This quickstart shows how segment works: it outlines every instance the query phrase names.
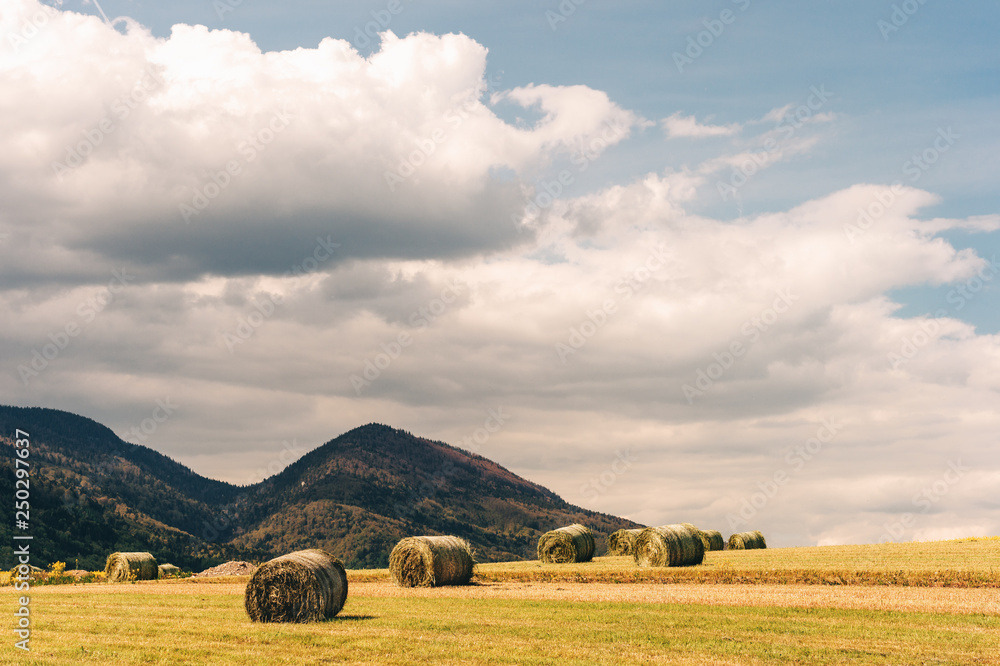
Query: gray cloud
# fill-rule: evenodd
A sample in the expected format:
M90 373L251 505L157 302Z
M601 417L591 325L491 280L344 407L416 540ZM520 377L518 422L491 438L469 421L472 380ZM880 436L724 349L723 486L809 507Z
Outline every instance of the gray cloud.
M277 458L286 439L310 449L360 424L376 420L459 445L482 426L488 410L503 408L511 417L478 451L578 503L648 523L688 521L730 531L729 516L766 494L747 521L774 535L774 545L876 541L903 512L919 516L900 538L925 538L1000 528L997 504L983 500L997 484L997 341L946 313L905 319L885 294L902 286L966 281L987 264L973 252L957 250L940 235L953 228L995 233L998 217L922 221L919 213L937 200L931 193L903 187L877 223L852 240L844 231L885 187L860 184L793 207L729 223L694 214L713 169L739 157L725 154L684 172L665 172L552 202L525 221L525 202L539 199L528 179L569 155L582 136L600 136L609 121L635 128L641 120L588 87L537 86L489 92L485 48L463 35L390 37L370 60L334 39L297 52L262 54L245 35L182 25L165 41L138 30L121 37L87 18L65 15L23 55L28 83L3 79L22 101L0 143L0 235L0 401L68 409L98 419L122 434L148 417L157 401L168 397L181 407L144 442L206 474L241 483ZM79 166L57 177L51 167L132 90L150 61L164 80ZM187 224L178 206L200 190L290 101L296 117ZM925 512L912 498L941 479L953 454L972 468ZM47 66L59 39L73 53L90 55L107 68L100 78L78 57L50 70L72 82L55 89ZM807 457L799 452L829 418L842 419L845 428ZM509 125L492 113L493 100L530 110L534 124ZM385 182L428 139L435 151L400 181ZM607 471L624 448L636 456L626 471ZM894 365L889 356L916 338L913 355ZM779 471L788 479L772 497L764 490ZM13 15L34 5L16 0Z

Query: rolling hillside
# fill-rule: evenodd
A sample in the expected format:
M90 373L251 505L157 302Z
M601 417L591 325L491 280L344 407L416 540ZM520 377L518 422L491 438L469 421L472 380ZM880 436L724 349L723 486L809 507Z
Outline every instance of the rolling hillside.
M602 535L635 523L570 505L548 490L514 474L486 458L383 425L370 424L351 431L315 449L278 474L246 489L206 478L151 449L122 441L109 429L87 418L51 409L0 407L0 450L6 461L0 480L0 496L13 496L12 438L16 427L32 434L32 531L41 561L63 560L72 566L100 568L107 553L116 550L151 550L159 559L195 569L234 557L261 559L303 547L325 547L353 567L386 566L389 551L399 538L416 534L456 534L470 540L482 562L531 558L540 533L569 522L583 522ZM9 568L13 558L10 546L0 546L0 565ZM10 520L0 525L0 543L10 544Z

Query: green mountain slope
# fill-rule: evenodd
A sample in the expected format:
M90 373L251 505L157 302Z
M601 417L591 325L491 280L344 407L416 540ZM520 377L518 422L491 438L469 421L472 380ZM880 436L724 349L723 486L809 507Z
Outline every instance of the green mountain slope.
M31 530L37 562L66 561L71 567L100 568L107 554L115 550L149 550L161 560L196 569L230 558L262 559L305 547L325 547L353 567L386 566L390 549L402 537L420 534L456 534L471 541L481 562L533 558L538 537L546 530L577 521L588 525L600 536L635 523L570 505L548 490L519 477L486 458L376 423L357 428L315 449L278 474L246 489L203 477L156 451L120 440L110 429L83 417L50 409L0 407L0 452L5 464L0 479L0 497L14 497L13 435L17 427L31 434ZM10 544L14 516L0 524L0 544ZM0 545L0 565L9 568L14 557L10 545Z
M0 524L0 566L12 564L13 499L15 490L14 443L16 428L30 434L30 529L36 562L66 561L67 565L91 569L102 568L107 554L116 550L153 550L159 559L192 568L224 558L236 552L232 547L203 541L192 535L214 518L219 506L234 498L240 490L235 486L203 477L152 449L124 442L109 429L89 419L61 411L36 408L0 407L0 457L4 462L0 483L0 496L11 500L3 503L11 515Z
M235 537L234 544L246 548L283 550L302 546L304 533L354 566L386 566L389 549L401 538L417 534L454 534L470 540L482 561L494 561L533 558L538 537L545 531L571 522L583 522L602 535L635 523L570 505L548 490L519 477L484 457L382 425L370 424L347 433L309 453L277 475L257 486L238 502L234 510L254 528Z

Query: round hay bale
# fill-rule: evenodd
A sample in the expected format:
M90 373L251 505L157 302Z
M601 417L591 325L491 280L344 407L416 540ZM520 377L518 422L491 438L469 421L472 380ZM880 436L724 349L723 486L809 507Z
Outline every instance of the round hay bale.
M453 536L419 536L402 539L391 551L389 561L389 569L394 582L401 587L431 587L449 585L467 585L472 577L475 563L470 545L466 540Z
M641 567L686 566L701 564L704 558L704 545L699 535L682 524L646 528L637 536L633 556L637 565Z
M720 531L714 530L699 530L699 534L703 543L706 552L711 551L719 551L723 550L725 546L725 541Z
M181 569L174 565L167 563L159 565L159 577L162 578L169 576L175 576L181 573Z
M762 533L755 530L731 535L727 544L727 549L732 550L759 549L766 549L766 542Z
M635 529L624 529L611 533L607 538L608 551L609 555L616 555L631 556L633 553L635 541L642 528Z
M539 561L547 563L572 563L587 562L593 559L595 551L595 543L592 532L585 526L578 523L550 531L542 535L538 541L537 554Z
M123 582L133 580L154 580L158 578L158 565L153 555L147 552L115 552L107 557L105 570L107 582Z
M712 543L706 531L702 530L693 524L691 523L680 523L680 525L686 528L695 535L702 541L705 552L712 550ZM719 532L719 539L722 540L722 536ZM723 549L720 545L719 550Z
M299 623L319 621L334 617L343 607L348 593L347 577L342 562L324 550L310 549L286 554L270 560L259 567L248 582L245 591L244 606L251 620L255 622L295 622Z

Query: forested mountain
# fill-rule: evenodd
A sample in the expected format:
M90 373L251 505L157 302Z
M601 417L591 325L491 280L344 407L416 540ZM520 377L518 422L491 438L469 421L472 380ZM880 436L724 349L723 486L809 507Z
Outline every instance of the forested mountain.
M90 419L53 409L0 407L0 453L4 461L0 492L10 519L0 522L0 567L9 568L13 558L11 533L14 528L14 437L17 428L30 434L30 516L28 533L32 535L32 551L35 564L64 560L69 568L102 568L107 554L116 550L150 550L162 560L193 568L227 557L236 552L231 546L209 543L192 536L217 515L218 507L231 501L241 490L235 486L201 476L150 448L124 442L110 429Z
M471 541L481 561L531 558L541 532L572 522L588 524L599 536L635 523L570 505L548 490L519 477L484 457L382 425L370 424L351 431L315 449L278 474L258 484L243 488L206 478L151 449L122 441L109 429L89 419L51 409L0 407L0 452L6 461L0 480L0 497L14 498L13 439L17 427L31 435L31 528L36 563L63 560L71 567L100 568L106 555L115 550L150 550L158 559L195 569L232 558L261 559L305 547L323 547L343 558L349 567L386 566L390 549L401 537L419 534L456 534ZM13 516L0 525L0 566L11 568Z

